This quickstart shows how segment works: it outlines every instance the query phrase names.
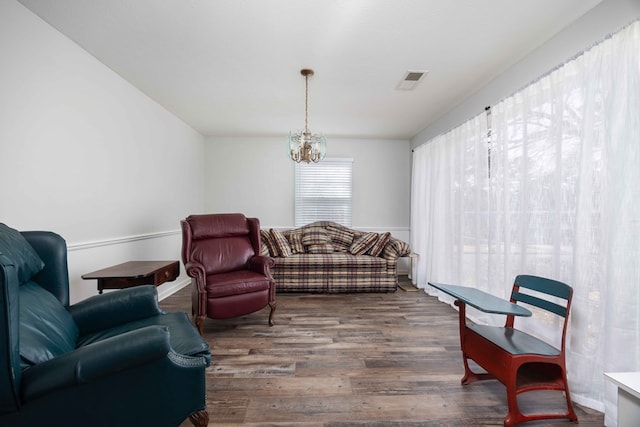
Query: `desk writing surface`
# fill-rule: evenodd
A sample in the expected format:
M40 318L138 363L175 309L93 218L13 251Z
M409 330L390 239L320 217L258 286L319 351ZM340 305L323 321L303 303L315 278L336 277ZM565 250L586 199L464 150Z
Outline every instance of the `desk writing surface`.
M428 282L429 285L453 297L462 302L483 312L508 315L523 316L531 316L532 314L529 310L523 307L492 295L475 288L445 284Z

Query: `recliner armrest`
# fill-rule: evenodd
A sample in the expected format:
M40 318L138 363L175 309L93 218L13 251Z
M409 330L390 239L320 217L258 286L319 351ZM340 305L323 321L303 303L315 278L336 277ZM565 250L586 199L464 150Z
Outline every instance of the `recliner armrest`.
M152 285L143 285L91 297L69 307L69 311L77 325L81 336L88 333L108 329L112 327L164 313L158 306L156 287Z
M145 364L162 358L166 358L171 349L169 341L169 332L167 327L157 325L146 327L79 348L71 352L29 368L23 372L21 392L24 403L56 390L88 383L109 375Z
M201 263L194 261L190 261L185 264L185 270L188 276L194 278L198 287L204 287L205 283L206 273L204 267Z
M275 264L275 260L273 258L266 256L257 255L249 259L249 266L250 270L258 272L268 277L271 277L270 268Z

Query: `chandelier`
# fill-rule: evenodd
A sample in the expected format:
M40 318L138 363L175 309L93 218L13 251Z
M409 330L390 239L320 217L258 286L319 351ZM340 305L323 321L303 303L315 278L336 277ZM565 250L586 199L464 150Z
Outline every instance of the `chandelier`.
M308 127L308 78L314 74L313 69L303 69L299 72L305 77L305 124L303 132L292 133L290 132L288 137L289 153L290 158L295 161L308 163L312 162L316 163L325 157L326 151L326 138L321 134L312 134Z

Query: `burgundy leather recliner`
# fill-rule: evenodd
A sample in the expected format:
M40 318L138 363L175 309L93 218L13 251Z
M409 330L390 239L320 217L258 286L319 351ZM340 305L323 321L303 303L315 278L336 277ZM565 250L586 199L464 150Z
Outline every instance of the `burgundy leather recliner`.
M246 218L242 213L226 213L224 214L212 214L192 215L181 221L182 233L182 258L187 273L192 279L192 311L197 329L202 336L204 318L219 319L230 318L250 314L270 305L269 326L273 326L273 315L276 308L275 293L275 283L270 273L270 267L275 263L272 258L260 255L260 224L258 218Z

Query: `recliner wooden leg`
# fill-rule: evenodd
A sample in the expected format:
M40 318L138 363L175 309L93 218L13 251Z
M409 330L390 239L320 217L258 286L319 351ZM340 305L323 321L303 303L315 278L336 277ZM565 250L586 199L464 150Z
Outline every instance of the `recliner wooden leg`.
M205 408L202 410L198 411L188 416L192 424L196 427L205 427L208 425L209 421L209 415Z
M276 309L277 304L275 302L273 303L269 303L270 308L269 321L268 319L269 326L273 326L274 325L273 318L274 313Z
M207 316L195 316L194 321L196 327L200 335L203 336L203 324L206 317Z

